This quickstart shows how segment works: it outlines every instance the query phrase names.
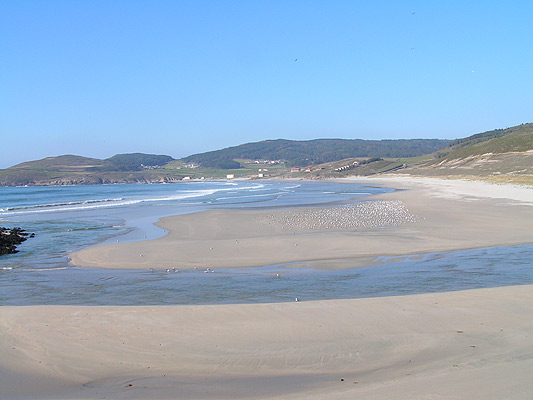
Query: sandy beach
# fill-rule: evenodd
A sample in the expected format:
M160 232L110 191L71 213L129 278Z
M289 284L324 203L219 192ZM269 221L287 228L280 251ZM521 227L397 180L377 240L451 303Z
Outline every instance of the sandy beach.
M175 268L179 269L244 267L291 263L323 269L349 268L375 264L379 256L394 257L431 252L516 244L533 243L533 188L489 184L481 182L444 180L425 178L377 178L356 181L405 189L373 198L376 202L360 210L355 207L343 207L332 216L332 208L273 210L221 210L164 218L156 224L170 232L165 237L152 241L100 245L72 254L72 263L79 266L104 268L155 269ZM323 219L329 223L316 223Z
M243 399L528 399L533 397L531 374L533 367L533 285L380 298L261 304L194 306L36 306L0 307L0 399ZM404 189L375 198L372 206L350 206L336 211L327 206L314 209L218 211L166 218L157 223L170 233L155 241L97 246L72 255L73 262L79 266L113 268L219 268L296 262L321 268L343 268L377 263L376 256L399 256L435 251L533 242L533 189L474 182L403 178L357 180Z
M240 305L134 307L74 307L70 306L0 307L0 398L71 399L247 399L272 398L295 399L527 399L532 397L533 343L533 285L456 292L382 298L291 303Z

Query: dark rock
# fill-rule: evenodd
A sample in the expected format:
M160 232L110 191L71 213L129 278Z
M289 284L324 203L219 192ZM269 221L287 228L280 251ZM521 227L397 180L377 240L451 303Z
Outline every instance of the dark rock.
M20 244L27 240L28 237L32 238L36 235L33 233L29 233L22 229L17 227L10 229L4 227L0 227L0 255L13 254L19 252L16 248Z

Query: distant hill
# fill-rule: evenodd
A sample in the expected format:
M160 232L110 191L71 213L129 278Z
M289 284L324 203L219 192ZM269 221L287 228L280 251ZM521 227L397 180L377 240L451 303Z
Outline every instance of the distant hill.
M484 177L494 181L511 181L519 183L533 183L533 122L505 129L500 129L476 134L463 139L456 140L447 147L437 152L434 160L417 165L401 171L403 173L409 173L419 175L444 176Z
M70 171L90 170L123 171L136 171L141 170L143 166L157 166L161 167L175 159L166 155L159 155L139 153L132 153L130 154L118 154L104 160L74 155L63 155L55 157L48 157L40 160L25 162L14 166L9 169L24 169L28 170L32 169Z
M413 157L432 153L452 143L448 140L428 139L388 140L336 139L320 139L305 141L298 141L279 139L245 144L211 152L197 154L186 157L184 161L197 163L203 166L215 166L228 161L241 159L254 160L283 160L290 166L304 166L313 165L340 160L352 157Z
M487 153L497 154L513 152L521 152L533 150L533 123L529 123L505 129L499 129L476 134L469 137L452 142L448 148L443 150L439 155L439 159L452 160L476 155L489 154Z
M63 155L55 157L48 157L40 160L24 162L25 163L17 164L9 169L27 169L25 170L34 169L49 169L69 171L84 169L94 167L102 167L110 164L103 160L74 155Z
M183 176L179 171L161 168L174 159L169 156L138 153L116 155L108 159L103 160L73 155L65 155L54 157L48 157L40 160L25 162L0 171L0 186L41 185L61 185L86 184L152 182L169 182L181 180Z
M174 160L171 156L139 153L132 153L130 154L118 154L105 160L113 165L117 169L123 171L133 171L140 170L144 167L161 167Z

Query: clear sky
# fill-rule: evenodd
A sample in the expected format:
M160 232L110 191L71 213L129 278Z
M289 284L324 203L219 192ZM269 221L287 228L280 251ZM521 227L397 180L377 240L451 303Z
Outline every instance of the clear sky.
M193 1L46 1L4 0L0 2L0 169L24 161L63 154L107 158L117 153L138 152L167 154L176 158L248 142L280 138L303 140L329 137L375 139L416 138L456 138L533 121L533 1L295 1L291 0Z

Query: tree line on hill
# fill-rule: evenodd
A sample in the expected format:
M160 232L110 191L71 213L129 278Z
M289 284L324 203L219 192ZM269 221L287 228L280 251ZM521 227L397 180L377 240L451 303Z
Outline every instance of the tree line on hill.
M197 163L205 167L226 168L236 168L238 163L232 161L236 159L248 159L255 160L264 159L285 161L287 165L297 167L325 163L353 157L388 157L393 158L414 157L432 153L450 144L450 140L430 139L374 140L350 139L319 139L307 141L297 141L278 139L245 144L220 150L187 156L184 161Z
M110 158L106 159L107 163L103 166L93 167L92 170L97 171L139 171L143 169L143 167L155 167L153 166L161 167L174 160L171 156L139 153L134 153L130 154L118 154Z
M487 153L498 153L530 151L533 147L533 123L528 123L504 129L497 129L472 135L468 137L452 141L447 147L438 151L436 156L440 159L445 158L462 158L471 155Z

